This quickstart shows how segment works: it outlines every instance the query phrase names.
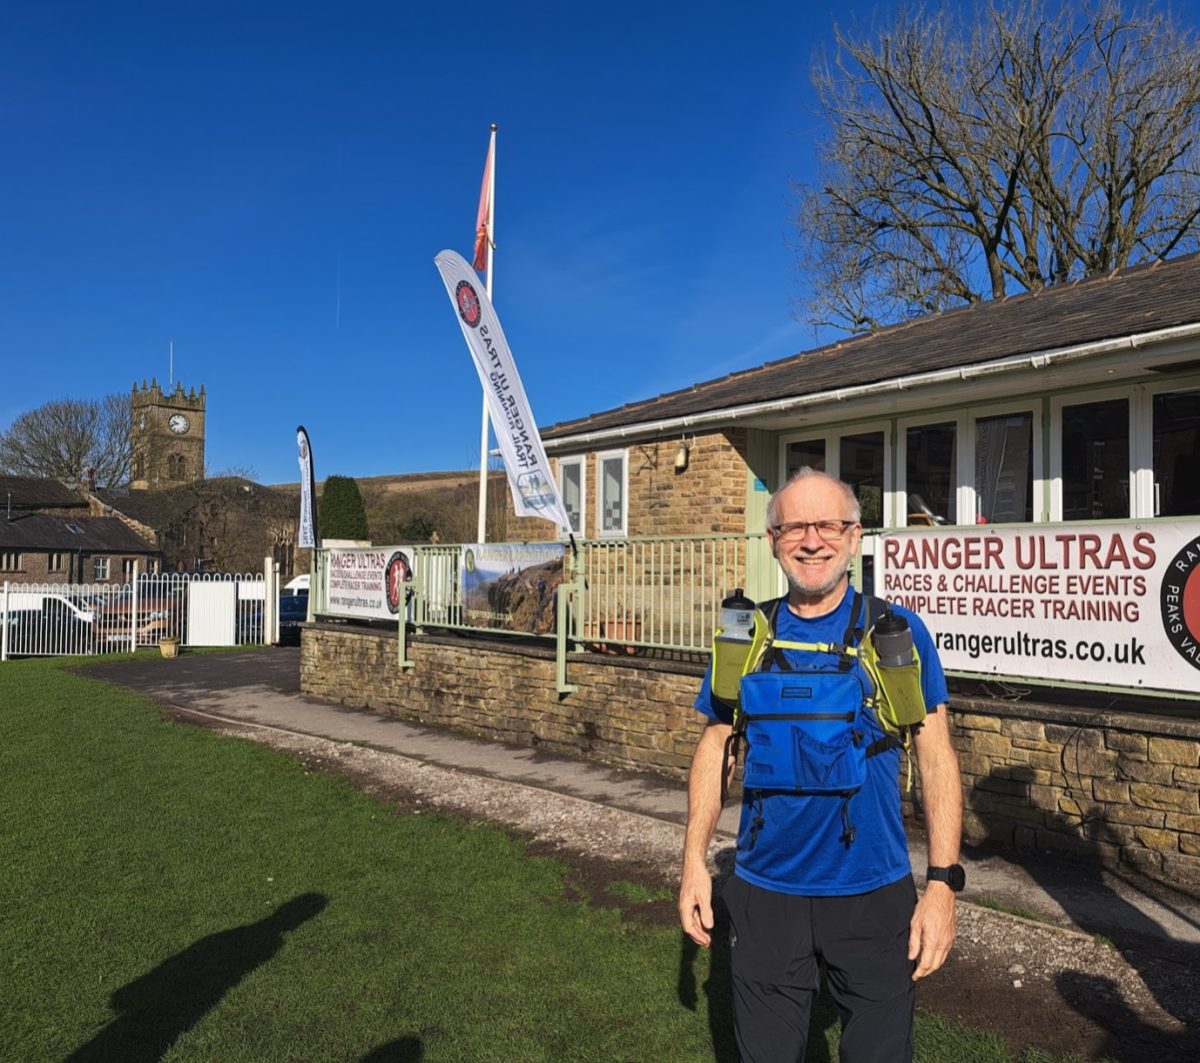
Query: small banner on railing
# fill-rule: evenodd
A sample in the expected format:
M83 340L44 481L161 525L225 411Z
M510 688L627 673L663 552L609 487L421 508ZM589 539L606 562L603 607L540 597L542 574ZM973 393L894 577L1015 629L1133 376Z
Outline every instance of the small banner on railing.
M558 587L563 580L565 548L560 544L497 544L467 544L461 548L459 583L462 591L464 621L471 626L544 634L554 632L556 624Z
M571 530L539 433L511 352L497 316L472 267L456 252L444 250L434 260L453 304L487 399L489 413L503 457L515 510L518 516L540 517L555 522L569 535Z
M386 547L331 549L327 551L326 571L328 575L327 606L326 612L330 615L351 618L395 621L403 608L407 617L412 620L412 604L406 602L407 592L405 584L412 580L412 546L393 546Z
M947 669L1065 683L1180 692L1195 696L1200 687L1200 520L1171 522L1036 526L990 530L942 529L884 534L876 551L876 593L915 611L926 621Z

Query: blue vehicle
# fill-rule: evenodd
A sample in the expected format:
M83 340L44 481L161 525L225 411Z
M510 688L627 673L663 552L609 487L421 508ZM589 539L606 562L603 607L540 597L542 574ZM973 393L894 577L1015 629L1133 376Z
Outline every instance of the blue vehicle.
M279 645L299 645L301 627L307 620L309 596L307 591L293 593L285 593L279 597Z

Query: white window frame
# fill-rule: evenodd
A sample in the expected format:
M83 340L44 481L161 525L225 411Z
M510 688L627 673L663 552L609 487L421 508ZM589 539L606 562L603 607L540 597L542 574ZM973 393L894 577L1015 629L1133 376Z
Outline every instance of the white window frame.
M1140 489L1144 480L1137 460L1140 456L1140 452L1150 447L1149 437L1148 408L1144 400L1141 404L1141 413L1132 387L1093 389L1087 391L1061 394L1050 398L1050 521L1063 522L1062 416L1064 407L1125 399L1129 412L1129 452L1127 456L1129 471L1129 511L1125 516L1132 519L1137 513ZM1145 443L1138 443L1142 435L1147 437Z
M629 471L628 450L623 448L599 452L595 455L596 463L596 483L597 501L595 521L596 538L626 538L629 518ZM622 467L622 502L621 525L619 529L604 530L603 525L605 505L603 465L604 460L621 459Z
M1135 515L1139 518L1153 518L1158 516L1157 486L1154 479L1153 454L1153 400L1158 394L1200 392L1200 379L1189 377L1181 379L1170 379L1133 387L1130 399L1131 434L1131 451L1137 460L1130 463L1135 476L1131 478L1131 495L1135 501Z
M587 522L587 461L585 455L558 458L558 466L557 475L559 492L564 504L564 512L566 507L565 500L564 467L569 466L577 466L579 470L580 490L580 504L579 527L573 533L581 537L586 536ZM559 534L561 538L567 538L566 532L559 528Z
M806 430L798 430L781 434L779 438L778 460L775 491L783 486L787 470L787 449L789 444L801 441L822 439L825 444L825 472L835 478L840 478L841 441L843 437L861 435L877 432L882 433L884 444L884 474L883 529L895 527L896 512L896 494L893 473L893 429L891 420L876 420L858 424L816 427Z
M96 556L92 557L93 582L109 581L110 577L110 559L107 557Z
M17 572L21 571L21 560L22 556L20 551L0 551L0 572Z
M122 559L122 578L123 582L127 582L135 578L137 570L137 559L129 558Z
M978 504L974 473L977 437L976 422L981 419L1024 413L1030 414L1032 418L1033 477L1032 492L1033 523L1042 523L1048 518L1045 509L1045 486L1041 401L1029 399L967 409L966 428L960 429L960 470L963 465L961 455L968 455L965 480L959 487L965 487L958 504L962 524L976 523L978 515Z
M967 460L966 433L967 412L944 411L928 413L897 419L895 475L896 483L894 515L897 527L907 527L908 503L907 478L907 432L910 428L954 423L956 432L955 463L955 499L956 521L945 527L956 526L974 522L973 454L973 430L971 441L970 461ZM967 519L968 505L971 516Z
M66 572L68 565L68 555L64 552L49 552L47 560L47 572Z

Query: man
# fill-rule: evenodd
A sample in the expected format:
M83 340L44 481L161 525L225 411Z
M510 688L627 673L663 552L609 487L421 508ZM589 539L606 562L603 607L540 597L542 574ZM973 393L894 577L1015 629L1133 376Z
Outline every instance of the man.
M900 809L899 750L885 741L866 761L866 782L851 798L748 789L744 796L735 870L722 896L729 911L735 1028L743 1063L803 1061L812 1001L818 992L821 962L842 1017L841 1054L842 1063L898 1063L912 1058L912 1023L916 981L941 967L955 938L955 892L963 886L958 864L962 809L961 779L949 732L945 678L927 629L916 616L897 606L893 610L909 622L922 667L922 691L928 713L911 738L921 779L930 864L925 891L917 902ZM861 539L860 508L849 486L806 467L770 500L767 517L769 543L790 587L775 616L776 639L803 643L841 643L850 625L856 596L846 573ZM713 927L712 884L705 859L721 808L722 773L733 770L727 754L732 709L714 697L708 677L695 704L709 718L693 759L689 781L689 812L679 898L682 928L698 945L709 946ZM790 668L813 668L792 650L782 650Z

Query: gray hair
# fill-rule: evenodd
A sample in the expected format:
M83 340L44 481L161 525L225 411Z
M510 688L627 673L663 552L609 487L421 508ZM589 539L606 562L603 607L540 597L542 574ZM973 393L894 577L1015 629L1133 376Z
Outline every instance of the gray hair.
M798 482L814 478L823 479L834 485L843 493L850 515L849 519L859 523L861 519L861 507L852 487L841 480L808 466L803 466L778 490L772 495L768 503L766 513L766 524L768 528L776 527L777 523L780 496L790 487Z

